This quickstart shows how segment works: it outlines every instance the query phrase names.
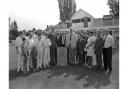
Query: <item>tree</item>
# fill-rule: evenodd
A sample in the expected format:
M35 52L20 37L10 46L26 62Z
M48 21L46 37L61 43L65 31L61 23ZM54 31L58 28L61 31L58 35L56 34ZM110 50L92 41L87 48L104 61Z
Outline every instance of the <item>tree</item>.
M18 29L17 23L14 19L13 25L14 23L14 28L13 29L17 31Z
M59 10L60 14L60 18L61 22L65 22L66 20L70 20L72 16L73 16L76 11L76 5L75 0L58 0Z
M10 27L10 16L9 18L9 25ZM9 29L10 29L11 28L9 28Z
M19 33L18 30L18 26L16 21L14 19L14 22L11 22L9 30L9 40L15 40ZM9 20L10 20L10 19L9 18Z
M14 29L13 33L14 32L13 34L15 39L18 35L18 28L17 23L14 19L13 25L14 23L13 31Z
M108 0L107 5L109 6L110 10L110 14L116 17L119 17L119 0Z

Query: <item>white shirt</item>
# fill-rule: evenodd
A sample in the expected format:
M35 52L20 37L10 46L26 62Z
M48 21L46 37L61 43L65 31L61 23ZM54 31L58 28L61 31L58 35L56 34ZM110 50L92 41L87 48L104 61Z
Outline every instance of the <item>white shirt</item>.
M17 37L15 42L15 46L21 46L22 44L22 38L21 37Z
M35 46L34 40L31 38L32 39L28 38L26 41L26 46L29 51L29 55L31 51L33 46Z
M51 46L51 42L49 38L45 38L44 41L44 45L46 49L48 47Z
M105 41L104 46L104 48L108 48L113 46L114 44L114 40L112 36L111 35L107 35L106 38L106 40L104 36Z
M90 37L89 37L87 42L87 46L91 44L91 43L96 41L96 37L92 36ZM92 46L89 47L93 48L94 47L94 43Z
M30 47L31 47L35 46L35 42L34 39L30 38L32 39L28 39Z
M37 50L40 51L44 51L42 50L43 48L43 39L39 40L37 38L36 42Z
M95 43L88 48L88 49L85 48L86 51L87 49L87 54L89 56L93 56L94 52L94 47ZM92 36L88 38L87 45L86 46L90 45L91 44L96 41L96 37Z
M43 35L41 35L41 39L43 39L44 41L45 37L44 35Z
M38 36L37 38L37 35L34 34L32 38L33 39L35 40L33 41L37 40Z

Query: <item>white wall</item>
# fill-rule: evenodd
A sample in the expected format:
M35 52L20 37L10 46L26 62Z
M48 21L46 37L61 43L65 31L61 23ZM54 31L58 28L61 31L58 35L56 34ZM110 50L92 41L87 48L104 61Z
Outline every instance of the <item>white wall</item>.
M88 22L88 27L90 27L94 26L94 18L88 13L81 9L77 11L75 15L71 18L72 20L79 19L86 17L87 17L91 18L91 22ZM72 28L76 29L74 28L80 28L84 27L84 23L82 22L80 23L72 23Z
M80 28L84 26L83 23L72 23L72 27L73 29L78 28Z

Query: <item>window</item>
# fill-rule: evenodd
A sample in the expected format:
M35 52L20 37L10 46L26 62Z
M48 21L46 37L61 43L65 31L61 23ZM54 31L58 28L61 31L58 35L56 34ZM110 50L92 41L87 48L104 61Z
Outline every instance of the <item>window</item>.
M92 20L90 19L91 18L85 17L81 19L81 22L90 22Z
M103 26L107 26L112 25L112 20L110 19L105 20L107 19L103 19Z
M75 19L77 20L72 20L72 23L80 23L80 19Z
M85 22L84 25L84 27L88 27L88 22Z
M86 22L86 20L85 19L81 19L81 22Z

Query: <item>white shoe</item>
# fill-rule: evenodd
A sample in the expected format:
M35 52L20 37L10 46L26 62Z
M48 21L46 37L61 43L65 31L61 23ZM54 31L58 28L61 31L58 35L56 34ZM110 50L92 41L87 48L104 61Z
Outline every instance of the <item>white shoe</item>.
M30 71L28 68L27 71Z
M89 63L87 63L83 66L86 66L87 67Z
M42 66L39 67L42 69Z
M21 69L17 69L17 72L21 71L19 70Z
M24 71L22 68L21 71Z
M43 67L46 68L46 66Z
M90 67L89 65L88 68L92 69L91 65Z

